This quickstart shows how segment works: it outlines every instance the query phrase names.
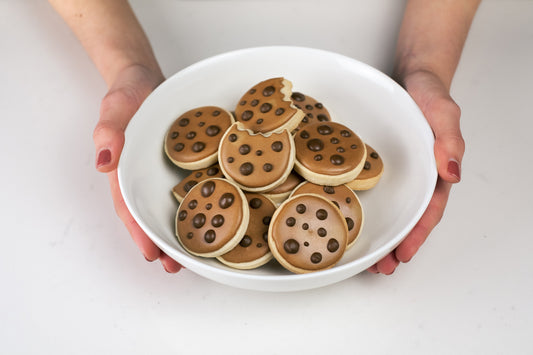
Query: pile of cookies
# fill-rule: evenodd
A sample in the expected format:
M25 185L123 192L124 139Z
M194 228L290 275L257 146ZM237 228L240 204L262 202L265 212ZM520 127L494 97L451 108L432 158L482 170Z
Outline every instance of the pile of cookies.
M177 166L192 172L171 190L180 204L176 214L175 226L177 239L184 248L193 255L214 258L231 267L242 269L250 269L262 266L274 258L285 268L298 274L327 269L335 265L347 249L354 244L362 229L364 217L363 208L354 190L367 190L376 185L383 172L383 163L379 155L348 127L333 121L324 105L308 95L292 91L292 83L284 78L271 78L255 85L242 96L232 113L218 106L203 106L185 112L174 121L165 138L164 148L167 156Z

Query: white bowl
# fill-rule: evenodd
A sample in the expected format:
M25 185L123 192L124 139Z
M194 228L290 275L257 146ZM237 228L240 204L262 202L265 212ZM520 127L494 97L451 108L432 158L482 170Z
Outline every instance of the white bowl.
M241 288L270 291L291 291L315 288L331 284L353 276L371 266L395 248L418 221L428 204L434 190L437 174L433 150L434 138L431 130L420 110L405 90L384 74L369 66L350 58L326 51L299 47L260 47L225 53L196 63L169 78L148 97L131 121L126 132L126 140L118 170L119 183L125 201L134 218L152 240L168 255L195 273L221 283ZM163 151L163 143L166 132L178 115L192 108L207 105L220 106L232 111L243 93L255 84L268 78L280 76L293 82L293 90L307 94L322 102L329 111L334 121L347 125L380 154L385 164L384 174L376 187L368 191L358 193L365 212L365 223L359 239L335 267L324 271L301 275L292 274L278 265L275 261L255 270L234 270L213 259L205 259L188 254L176 240L174 232L174 218L178 206L170 191L187 173L168 162Z

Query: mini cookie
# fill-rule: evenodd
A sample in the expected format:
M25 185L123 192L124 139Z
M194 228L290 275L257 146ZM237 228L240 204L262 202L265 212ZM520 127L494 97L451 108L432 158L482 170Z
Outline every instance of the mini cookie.
M216 258L228 266L239 269L251 269L256 268L265 264L273 258L272 254L268 246L268 228L273 214L276 208L273 202L266 197L259 194L251 193L245 193L249 208L250 214L249 224L244 236L236 247L227 253Z
M380 156L373 148L366 144L367 156L363 169L356 179L346 184L349 187L354 190L367 190L373 188L377 184L381 177L383 173L384 167L383 162Z
M301 194L287 199L274 213L269 230L268 240L271 251L280 264L290 271L297 273L305 273L327 269L335 265L341 258L346 248L348 231L344 217L338 208L324 197L314 194Z
M271 190L262 193L269 198L278 206L285 200L288 198L291 193L299 184L303 182L303 178L293 171L292 171L287 178L282 184Z
M185 249L192 254L204 257L214 257L222 255L235 247L243 237L249 222L249 211L248 204L242 191L228 180L219 178L211 178L203 181L194 186L185 197L179 207L176 216L176 235L178 240Z
M357 195L349 188L345 185L334 186L327 186L319 185L308 182L303 182L296 188L291 195L291 197L300 194L311 193L320 195L332 202L339 208L345 219L348 229L348 237L347 248L350 248L354 244L362 229L364 219L364 215L361 203Z
M198 183L202 181L210 178L223 177L222 172L218 164L216 164L207 168L206 168L193 171L179 183L173 187L172 192L175 198L180 202L182 201L185 196L190 190L194 186Z
M360 138L351 130L347 127L339 123L333 122L316 122L308 125L299 131L294 137L296 152L295 171L307 180L317 184L335 186L354 180L363 168L366 156L366 149L364 144Z
M291 98L295 106L300 109L306 114L296 129L299 130L308 124L316 122L327 122L331 121L331 117L328 111L323 104L319 102L315 99L307 95L305 95L299 92L293 92Z
M297 108L290 99L291 95L292 83L284 78L272 78L259 83L245 93L240 100L235 110L235 114L236 120L242 122L245 128L250 129L255 132L279 132L285 129L291 131L296 128L305 115L303 111Z
M217 150L220 139L225 131L234 121L233 116L227 111L219 107L213 106L204 106L187 111L176 119L170 128L166 136L164 146L165 152L171 161L176 165L184 169L193 170L205 168L217 162Z
M286 129L279 133L257 134L243 128L241 122L235 122L225 133L220 143L219 150L219 164L225 177L234 182L244 190L252 192L268 191L283 183L290 173L294 164L295 150L292 136Z

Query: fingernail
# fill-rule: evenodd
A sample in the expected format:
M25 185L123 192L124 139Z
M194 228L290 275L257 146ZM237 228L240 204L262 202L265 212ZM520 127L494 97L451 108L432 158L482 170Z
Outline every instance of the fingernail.
M102 149L99 153L97 159L96 167L99 168L103 166L108 165L111 161L111 152L110 150L106 148L107 149Z
M449 174L453 176L459 181L460 181L461 177L460 171L460 167L458 161L451 159L448 163L447 170Z

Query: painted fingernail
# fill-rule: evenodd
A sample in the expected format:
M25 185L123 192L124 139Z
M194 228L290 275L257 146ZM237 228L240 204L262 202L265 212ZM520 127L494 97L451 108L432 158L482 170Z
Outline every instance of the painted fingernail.
M108 149L102 149L99 153L97 159L96 167L99 168L103 166L108 165L111 161L111 151Z
M460 181L461 177L459 164L456 160L452 159L448 162L447 170L449 174L453 176L459 181Z

